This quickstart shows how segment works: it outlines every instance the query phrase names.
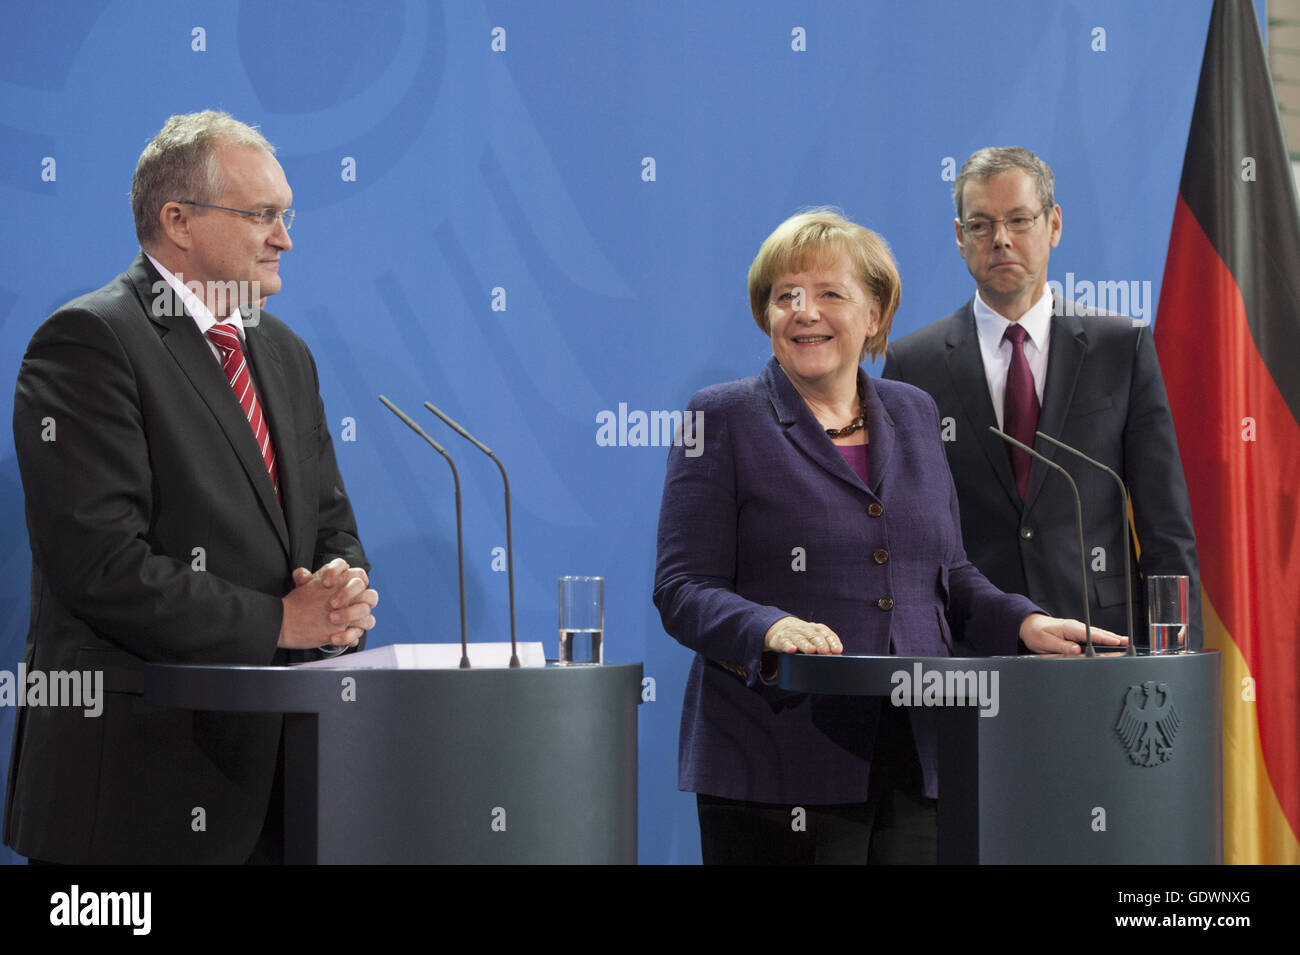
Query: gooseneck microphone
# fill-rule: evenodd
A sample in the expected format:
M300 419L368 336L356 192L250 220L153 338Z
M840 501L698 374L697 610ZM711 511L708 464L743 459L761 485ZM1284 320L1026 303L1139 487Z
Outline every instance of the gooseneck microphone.
M1090 603L1088 599L1086 562L1082 526L1082 506L1076 483L1064 468L1048 459L1027 445L1012 437L994 426L990 426L989 430L1005 441L1024 451L1050 468L1060 473L1069 483L1075 500L1076 526L1078 540L1081 576L1081 594L1083 601L1085 632L1085 657L1096 657L1092 642L1090 619Z
M1118 474L1111 468L1067 444L1040 431L1036 431L1037 437L1043 439L1109 474L1117 484L1122 499L1122 521L1124 529L1124 572L1126 589L1127 633L1129 639L1126 655L1136 657L1133 606L1133 598L1131 568L1132 530L1129 520L1130 503L1126 486Z
M443 446L430 437L418 424L398 408L383 395L378 395L379 400L401 420L434 448L449 463L454 479L457 531L457 548L459 583L460 623L462 657L459 665L461 669L471 668L467 652L467 638L465 604L461 490L457 469L452 458Z
M511 500L510 487L506 470L500 460L492 451L460 425L438 408L427 401L423 405L455 431L492 459L500 471L504 485L505 512L507 537L507 553L511 646L512 652L509 667L516 668L520 666L517 650L514 579L513 574L513 548L511 524Z

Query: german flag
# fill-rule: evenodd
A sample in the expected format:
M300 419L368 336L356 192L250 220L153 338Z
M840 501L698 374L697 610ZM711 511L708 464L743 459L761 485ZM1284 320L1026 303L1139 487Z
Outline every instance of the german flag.
M1300 213L1255 13L1250 0L1216 0L1213 8L1181 178L1156 323L1155 342L1167 385L1192 506L1202 579L1204 644L1222 652L1224 858L1229 863L1300 863L1300 495Z

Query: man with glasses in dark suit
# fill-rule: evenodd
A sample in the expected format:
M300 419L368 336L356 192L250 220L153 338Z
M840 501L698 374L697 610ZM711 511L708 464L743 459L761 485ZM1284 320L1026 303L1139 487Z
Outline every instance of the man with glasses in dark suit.
M112 680L145 662L272 665L313 658L357 646L374 623L375 593L333 451L311 355L303 341L260 305L280 288L280 257L291 248L292 194L271 146L257 131L222 113L207 111L171 118L140 156L131 191L140 254L128 270L105 287L63 306L35 332L21 365L14 402L14 438L24 489L32 555L31 621L24 659L29 671L92 671L106 674L102 715L56 706L23 708L16 722L4 825L5 843L36 861L60 863L232 863L281 860L280 715L188 712L150 707Z
M1117 470L1129 488L1139 559L1132 564L1137 646L1145 645L1144 589L1139 575L1186 574L1193 577L1189 648L1200 648L1201 635L1198 568L1190 509L1169 406L1149 326L1054 298L1047 284L1048 261L1062 234L1062 210L1054 201L1054 176L1047 164L1027 150L1017 147L979 149L963 165L953 188L956 244L977 287L975 296L959 310L889 345L882 376L910 383L929 392L938 404L950 468L957 488L965 546L970 560L1001 590L1024 594L1052 615L1083 617L1074 501L1066 481L1024 452L1009 446L988 430L993 424L1066 468L1078 483L1083 505L1084 541L1092 624L1120 633L1127 632L1121 499L1112 478L1034 436L1039 429Z

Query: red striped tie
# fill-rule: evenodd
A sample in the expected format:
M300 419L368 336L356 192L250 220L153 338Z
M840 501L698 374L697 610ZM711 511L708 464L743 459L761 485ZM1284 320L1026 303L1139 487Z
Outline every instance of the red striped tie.
M221 353L223 370L249 422L276 492L278 500L280 496L276 458L268 427L261 410L241 345L237 330L231 324L216 324L208 330L207 335Z

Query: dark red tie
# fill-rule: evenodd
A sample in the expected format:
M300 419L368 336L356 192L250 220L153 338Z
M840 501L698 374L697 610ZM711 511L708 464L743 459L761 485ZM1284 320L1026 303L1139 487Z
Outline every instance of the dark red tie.
M1033 377L1024 352L1024 343L1028 333L1017 323L1012 323L1003 336L1012 343L1012 354L1004 395L1004 429L1006 433L1033 448L1039 412L1039 406ZM1026 495L1032 458L1022 450L1008 445L1008 454L1021 499Z
M208 330L207 336L221 353L223 370L249 422L276 492L278 500L280 496L276 458L268 427L261 410L237 331L231 324L216 324Z

